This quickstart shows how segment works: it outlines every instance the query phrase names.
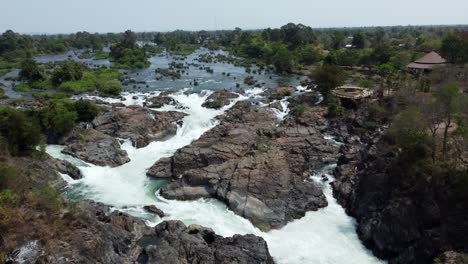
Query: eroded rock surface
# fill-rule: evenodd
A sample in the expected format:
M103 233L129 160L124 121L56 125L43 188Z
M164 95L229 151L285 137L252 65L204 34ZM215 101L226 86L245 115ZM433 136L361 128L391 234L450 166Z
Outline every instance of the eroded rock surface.
M248 102L239 102L220 119L221 123L192 144L177 151L173 157L161 160L148 170L149 176L177 179L160 190L164 197L171 199L189 200L204 197L216 198L224 202L236 213L251 220L256 226L265 230L281 227L291 220L304 216L305 212L326 206L327 202L320 187L307 180L310 173L336 158L337 150L330 142L326 141L318 130L311 126L299 125L292 120L284 126L276 127L276 117L270 110L255 108Z
M143 147L156 140L160 140L175 134L177 129L177 124L185 115L184 113L172 111L164 112L159 112L137 106L130 106L130 107L119 109L114 109L100 114L94 119L92 123L95 129L103 133L114 137L130 139L137 148Z
M219 109L231 103L231 100L239 97L239 95L235 93L227 91L215 91L208 97L206 101L202 106L208 108Z
M265 264L274 263L272 257L270 256L266 242L261 238L253 235L237 235L228 238L224 238L214 233L211 229L196 225L186 226L181 221L165 221L155 227L154 235L144 236L139 243L145 247L139 258L140 263L154 264L159 263L175 264L182 263L205 263L209 264L230 263L248 264L252 263Z
M466 252L468 243L468 205L457 190L457 178L449 175L437 175L437 170L427 170L406 168L398 162L396 149L382 139L370 144L363 150L359 152L354 146L346 145L341 148L342 155L339 159L335 174L337 180L333 182L334 194L340 204L345 208L347 213L356 218L357 222L357 232L363 243L373 251L375 255L387 260L391 263L432 263L435 257L447 250L452 250ZM448 260L443 263L454 263Z
M119 142L116 138L112 137L94 129L74 129L67 138L64 143L67 147L61 152L73 156L85 161L101 166L108 166L115 167L126 163L130 161L126 151L121 149Z

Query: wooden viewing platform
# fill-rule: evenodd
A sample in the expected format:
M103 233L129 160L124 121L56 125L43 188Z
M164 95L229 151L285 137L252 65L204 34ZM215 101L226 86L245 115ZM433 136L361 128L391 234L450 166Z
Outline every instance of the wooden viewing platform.
M353 100L365 98L371 96L373 93L373 91L369 89L356 86L342 86L334 89L333 89L331 93L335 96L340 98L351 99L355 99Z

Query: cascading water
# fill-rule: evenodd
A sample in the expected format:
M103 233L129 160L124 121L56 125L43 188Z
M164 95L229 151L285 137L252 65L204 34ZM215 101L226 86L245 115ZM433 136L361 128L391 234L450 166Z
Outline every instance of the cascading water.
M199 224L211 228L217 233L224 236L228 236L251 233L263 237L267 242L271 253L277 263L375 263L379 262L360 242L356 234L354 220L346 215L333 197L328 183L323 183L324 192L329 203L327 207L314 212L308 212L303 218L293 221L281 229L268 232L262 232L245 219L235 214L219 201L208 199L202 199L194 201L179 201L167 200L159 196L157 190L161 185L160 181L151 179L146 176L146 170L159 159L173 155L175 151L189 144L200 137L203 133L215 126L217 122L214 118L222 113L234 103L220 110L205 109L201 106L209 94L185 94L181 92L171 96L185 107L182 111L187 114L182 125L175 136L165 141L151 143L145 148L135 149L128 140L122 146L128 153L131 162L115 168L101 167L86 163L60 153L62 146L48 146L47 152L55 157L69 160L78 166L84 176L82 180L74 181L67 178L70 184L70 191L80 196L114 206L115 208L143 218L150 225L155 225L163 220L180 220L187 224ZM146 212L141 208L152 203L164 211L168 215L162 219ZM310 178L316 181L318 176L329 172L333 167L326 167L323 171ZM166 106L159 111L176 110L171 106ZM253 97L257 96L257 91L249 91L248 96Z

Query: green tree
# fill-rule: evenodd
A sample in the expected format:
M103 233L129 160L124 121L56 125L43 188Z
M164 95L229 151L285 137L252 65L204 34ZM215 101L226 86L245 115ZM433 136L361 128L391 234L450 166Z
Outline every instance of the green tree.
M365 46L365 37L363 33L361 32L358 33L353 36L353 39L352 44L355 48L359 49L363 49Z
M19 75L20 79L30 82L40 81L40 80L44 79L44 75L43 75L42 71L35 61L31 59L24 59L21 64Z
M78 114L73 108L73 104L68 103L63 101L51 101L48 105L41 110L39 114L43 130L52 141L58 137L63 136L73 128L75 124L78 119Z
M427 132L427 128L423 118L418 108L414 106L410 106L402 111L396 116L387 133L395 142L401 150L400 161L404 164L412 165L418 160L426 158L430 152L430 141Z
M444 85L434 93L443 117L442 119L444 124L443 145L443 159L446 160L447 153L447 149L448 133L453 123L454 119L459 112L461 108L462 97L461 92L458 86L453 83Z
M443 39L440 51L442 56L449 61L453 63L459 64L468 63L468 40L462 38L453 34L450 34Z
M293 57L291 53L287 48L285 45L278 44L273 46L273 51L272 62L276 69L279 73L291 73L294 65Z
M65 82L72 81L76 81L80 80L83 76L84 72L86 68L83 64L69 60L64 62L52 72L51 80L54 85L58 86L63 83Z
M317 68L313 73L311 77L314 81L322 95L326 98L328 97L331 90L344 84L346 76L342 69L336 66L329 65L325 65Z
M343 32L339 31L334 31L332 37L332 48L336 50L336 49L340 49L344 47L345 36Z
M5 107L6 108L0 108L0 129L0 135L6 139L9 152L14 155L19 155L28 154L40 143L40 130L37 123L23 111Z
M89 101L80 99L74 103L74 107L77 113L78 117L78 121L89 122L93 120L97 115L99 111L98 107L96 105Z

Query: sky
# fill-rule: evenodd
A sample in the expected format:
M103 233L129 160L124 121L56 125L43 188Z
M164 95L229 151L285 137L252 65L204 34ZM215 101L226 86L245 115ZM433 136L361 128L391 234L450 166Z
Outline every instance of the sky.
M303 24L314 28L335 27L410 25L429 25L468 24L468 0L302 0L155 0L1 0L0 25L0 32L10 29L22 33L68 33L80 31L97 32L120 32L130 29L134 31L170 31L178 29L187 30L212 30L241 28L246 29L276 28L290 22Z

